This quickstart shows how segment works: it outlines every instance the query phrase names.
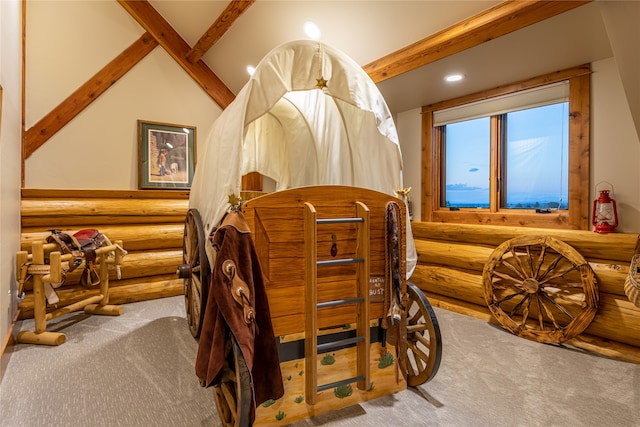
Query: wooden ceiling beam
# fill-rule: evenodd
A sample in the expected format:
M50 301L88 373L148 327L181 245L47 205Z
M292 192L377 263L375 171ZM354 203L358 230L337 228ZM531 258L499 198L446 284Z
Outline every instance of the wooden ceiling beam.
M201 60L192 63L186 58L191 48L171 26L151 5L147 0L118 0L122 7L147 31L153 36L156 40L223 110L232 102L235 96L209 67Z
M189 62L194 63L201 59L204 54L224 35L233 24L256 0L234 0L229 3L225 9L212 25L198 41L186 56Z
M368 64L363 67L375 83L380 82L407 72L512 32L591 2L591 0L575 1L559 1L509 0L450 27Z
M25 132L23 151L24 159L28 158L41 146L115 83L158 45L155 39L149 33L145 33L135 42L125 50L44 117Z

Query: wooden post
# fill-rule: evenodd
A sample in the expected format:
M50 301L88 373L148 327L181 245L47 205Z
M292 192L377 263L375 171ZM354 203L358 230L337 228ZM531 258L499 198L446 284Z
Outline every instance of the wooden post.
M116 265L117 267L121 265L123 257L122 241L116 241L116 245L112 245L96 249L96 256L99 263L100 288L102 297L99 303L95 303L87 304L84 308L85 313L90 314L109 315L113 316L122 315L124 312L124 307L115 305L109 305L109 279L108 268L110 261ZM114 255L113 260L108 260L110 252Z
M43 333L46 329L46 322L45 318L46 312L46 306L43 280L41 275L35 274L33 278L34 308L35 330L36 333ZM44 265L43 241L38 241L32 243L32 263L38 265Z
M18 342L35 344L54 345L60 345L66 341L66 336L61 333L46 331L46 305L44 287L45 275L47 281L51 280L51 271L47 274L43 274L44 272L33 273L34 314L35 326L35 331L24 331L19 333L17 337ZM44 253L42 241L37 241L32 243L32 264L40 266L44 266ZM58 284L61 279L61 267L58 265L54 271L53 275L58 275ZM58 251L56 264L60 264L60 254Z

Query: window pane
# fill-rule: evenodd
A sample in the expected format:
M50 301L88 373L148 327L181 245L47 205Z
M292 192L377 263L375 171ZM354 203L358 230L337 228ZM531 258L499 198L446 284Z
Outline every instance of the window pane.
M568 209L568 102L523 110L506 114L506 189L505 208L513 208Z
M483 207L488 208L490 203L489 181L490 177L490 117L476 119L445 125L444 168L444 187L442 204L447 207Z

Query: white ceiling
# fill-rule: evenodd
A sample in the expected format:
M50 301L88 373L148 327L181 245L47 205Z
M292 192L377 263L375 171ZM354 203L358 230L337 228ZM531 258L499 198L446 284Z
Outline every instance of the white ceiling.
M255 65L272 49L285 42L304 38L303 22L313 20L322 30L321 41L342 50L359 64L364 65L470 17L501 2L498 1L437 1L433 0L395 1L315 1L299 0L283 1L257 0L234 24L231 28L202 58L232 91L236 94L249 78L246 69L247 65ZM526 78L610 57L612 53L598 3L593 2L552 18L378 84L392 112L399 112ZM226 7L229 1L182 1L150 0L152 5L192 47ZM444 75L453 71L465 74L465 81L447 85L443 80Z

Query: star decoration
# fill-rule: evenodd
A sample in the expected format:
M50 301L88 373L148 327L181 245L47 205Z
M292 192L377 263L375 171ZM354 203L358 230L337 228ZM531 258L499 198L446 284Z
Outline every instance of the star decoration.
M327 83L328 81L323 78L325 77L320 77L320 78L315 80L317 80L317 83L315 87L319 89L323 89L327 87Z
M241 198L240 198L233 193L228 195L228 203L234 208L241 204Z

